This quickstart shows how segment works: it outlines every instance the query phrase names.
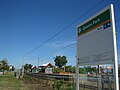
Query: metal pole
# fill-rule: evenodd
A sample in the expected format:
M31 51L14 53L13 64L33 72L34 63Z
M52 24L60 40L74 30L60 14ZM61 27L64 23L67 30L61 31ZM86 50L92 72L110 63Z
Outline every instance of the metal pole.
M64 73L65 71L65 64L64 66Z
M79 67L78 62L79 64L78 60L79 62L79 58L76 57L76 90L79 90Z
M23 63L22 70L22 78L24 75L24 65Z
M98 64L98 71L97 72L99 76L99 69L100 69Z
M112 20L111 21L112 25L111 23L113 30L113 38L114 44L113 42L114 46L114 58L113 71L115 79L114 83L115 87L115 90L119 90L119 84L118 71L118 66L117 55L117 51L116 38L115 26L114 15L113 5L112 4L110 5L111 9L111 18Z
M86 67L84 65L84 74L86 77Z
M24 75L24 56L22 60L23 60L22 72L22 76L21 77L25 76Z
M38 67L39 65L39 56L38 58Z
M75 84L74 79L74 75L72 75L72 80L73 86L73 90L75 90Z
M86 73L87 75L86 71L86 67L84 65L84 80L86 77Z

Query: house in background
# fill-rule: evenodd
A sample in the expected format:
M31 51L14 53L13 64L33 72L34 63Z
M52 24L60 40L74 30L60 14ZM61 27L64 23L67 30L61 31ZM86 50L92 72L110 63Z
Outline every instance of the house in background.
M39 70L36 66L32 66L31 72L34 73L38 73L39 71Z
M54 67L51 63L48 63L44 64L42 66L38 66L39 71L43 73L52 74L53 72Z

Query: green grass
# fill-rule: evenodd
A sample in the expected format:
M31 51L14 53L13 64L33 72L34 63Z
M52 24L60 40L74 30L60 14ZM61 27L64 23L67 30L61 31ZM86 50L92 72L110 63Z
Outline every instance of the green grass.
M52 85L54 81L50 81L34 78L28 76L24 76L22 79L18 79L14 77L14 75L10 73L7 73L3 75L0 75L0 90L53 90ZM73 87L70 87L66 89L61 89L64 90L73 90L71 88ZM64 86L66 85L61 84Z
M6 73L6 74L0 76L0 90L20 90L20 85L21 85L20 81L16 78L10 73Z
M51 89L47 87L43 87L42 83L41 82L37 82L39 81L33 78L31 78L29 77L24 80L25 79L18 79L14 77L15 76L10 73L7 73L3 75L0 75L0 90L51 90Z

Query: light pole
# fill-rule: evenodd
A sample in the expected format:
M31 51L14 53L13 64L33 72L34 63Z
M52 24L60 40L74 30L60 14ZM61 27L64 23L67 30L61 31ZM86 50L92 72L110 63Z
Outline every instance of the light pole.
M24 57L23 55L22 62L23 60L22 70L22 74L21 79L24 75Z

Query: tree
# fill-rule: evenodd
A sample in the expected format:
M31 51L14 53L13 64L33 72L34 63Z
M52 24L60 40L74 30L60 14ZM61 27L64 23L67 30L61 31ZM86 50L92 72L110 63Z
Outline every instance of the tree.
M54 62L55 62L55 66L59 66L57 67L62 68L62 66L65 66L67 62L66 56L56 56Z
M0 61L0 69L4 71L7 70L9 70L8 60L6 59L4 59Z
M31 64L25 64L24 66L25 72L29 72L31 69L33 65Z
M70 66L65 66L65 72L75 73L76 67L74 66L68 65Z
M64 72L62 69L58 68L54 68L54 73L57 73Z
M69 66L65 66L65 70L66 72L70 72L71 74L72 70L72 66L70 64Z

